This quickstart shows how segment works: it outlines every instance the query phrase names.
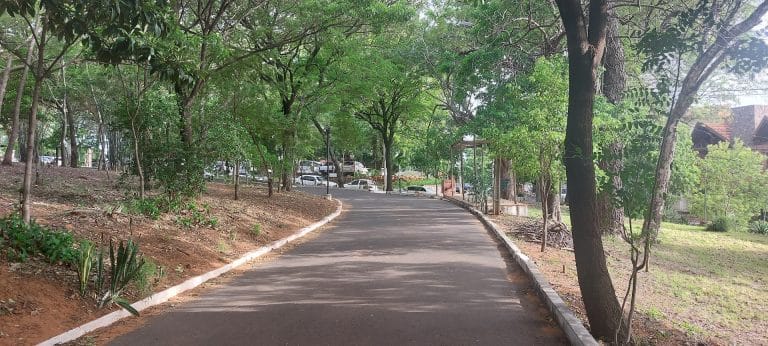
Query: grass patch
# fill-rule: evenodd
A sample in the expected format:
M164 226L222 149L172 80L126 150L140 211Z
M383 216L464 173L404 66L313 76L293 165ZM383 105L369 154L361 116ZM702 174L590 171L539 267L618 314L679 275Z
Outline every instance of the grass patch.
M757 333L765 336L757 343L768 342L764 332L768 326L768 256L768 240L763 236L741 232L717 233L703 231L705 227L663 223L658 242L652 249L650 272L641 276L642 286L639 307L651 317L668 319L691 336L703 335L720 337L732 341L742 333ZM613 256L608 265L615 282L628 275L627 245L618 237L604 237L605 250ZM617 289L624 289L624 284L618 284Z

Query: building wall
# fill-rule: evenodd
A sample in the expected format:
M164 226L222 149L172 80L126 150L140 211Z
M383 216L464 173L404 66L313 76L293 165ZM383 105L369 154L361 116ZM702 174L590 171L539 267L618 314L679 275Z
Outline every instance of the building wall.
M731 132L734 139L738 138L742 140L746 146L752 146L753 144L754 133L757 126L764 117L768 115L768 106L762 105L749 105L751 106L736 107L732 109L733 113L733 121L731 127Z

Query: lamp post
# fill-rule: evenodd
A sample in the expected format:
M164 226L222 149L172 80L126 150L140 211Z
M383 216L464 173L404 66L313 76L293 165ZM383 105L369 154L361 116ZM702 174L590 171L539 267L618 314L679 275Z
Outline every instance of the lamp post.
M331 175L330 172L330 168L328 164L330 160L330 130L331 132L330 126L329 126L325 128L326 146L326 171L327 175L326 186L326 199L330 200L331 199L330 190L330 179Z

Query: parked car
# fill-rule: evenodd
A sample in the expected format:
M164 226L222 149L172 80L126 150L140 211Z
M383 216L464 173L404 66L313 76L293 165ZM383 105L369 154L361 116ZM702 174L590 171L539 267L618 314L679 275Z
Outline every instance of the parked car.
M374 181L369 179L356 179L345 185L346 188L355 189L362 189L372 191L378 190L378 187Z
M435 191L433 189L423 186L407 186L405 190L403 192L407 194L424 195L436 195Z
M323 186L327 183L331 186L337 186L336 182L327 182L323 176L315 175L303 175L295 178L295 183L299 185L318 186Z

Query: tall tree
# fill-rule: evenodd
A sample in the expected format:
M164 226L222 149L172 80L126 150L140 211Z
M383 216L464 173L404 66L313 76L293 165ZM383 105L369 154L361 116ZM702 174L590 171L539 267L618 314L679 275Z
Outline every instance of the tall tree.
M715 71L725 64L732 72L742 73L757 72L768 63L768 46L762 37L747 34L759 24L768 11L768 1L761 1L753 8L749 2L741 1L723 3L701 0L693 7L672 11L670 23L651 30L644 36L639 45L644 53L649 57L643 68L659 75L660 82L657 88L672 95L672 102L667 120L662 133L662 139L649 210L643 225L643 234L650 234L654 239L659 229L665 201L665 196L670 180L672 162L674 158L677 129L680 121L693 103L699 90ZM661 72L667 69L671 71L665 76ZM685 61L689 59L693 61L689 64Z
M597 72L602 60L606 45L606 36L608 16L608 4L606 0L590 0L587 4L588 18L579 0L556 0L557 5L566 31L569 66L569 82L568 115L565 142L565 162L571 205L570 214L573 231L575 256L579 285L592 333L595 337L605 340L613 340L622 323L622 312L607 268L597 214L595 173L593 155L593 112L598 76Z

